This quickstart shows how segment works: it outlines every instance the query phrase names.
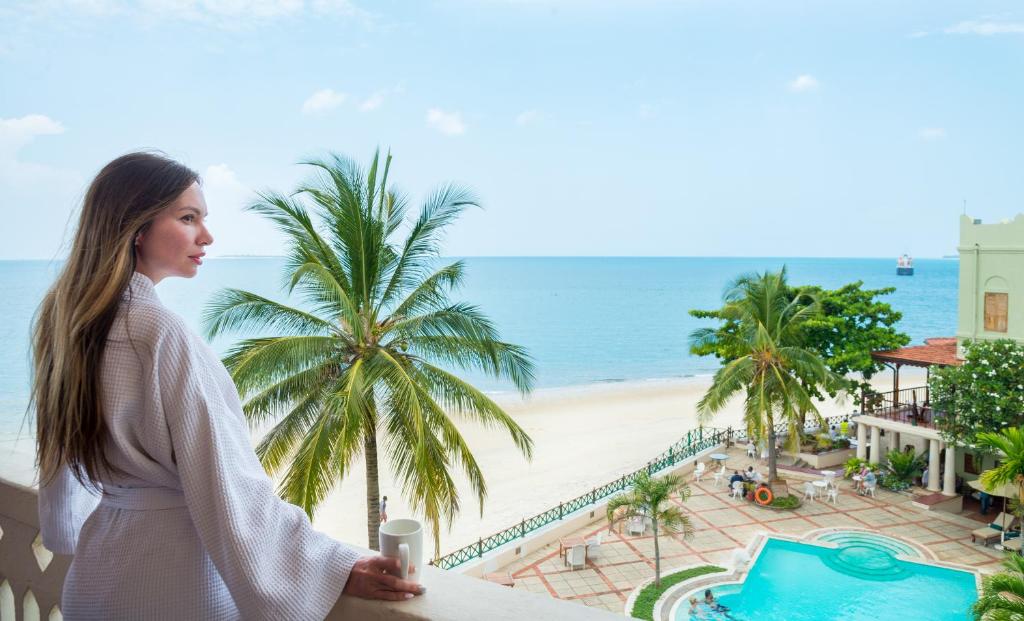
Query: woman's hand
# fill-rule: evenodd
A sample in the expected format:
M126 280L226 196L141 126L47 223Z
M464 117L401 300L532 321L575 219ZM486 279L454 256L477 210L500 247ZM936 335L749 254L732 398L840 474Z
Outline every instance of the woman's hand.
M400 572L400 563L398 559L379 556L367 556L357 560L351 571L347 582L343 590L343 594L368 599L399 601L411 598L415 595L423 593L424 589L419 585L413 582L399 578ZM410 565L409 574L415 573L415 567Z

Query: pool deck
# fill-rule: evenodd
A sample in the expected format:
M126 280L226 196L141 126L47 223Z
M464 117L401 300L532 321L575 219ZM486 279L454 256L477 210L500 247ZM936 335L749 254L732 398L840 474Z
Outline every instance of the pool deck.
M715 488L713 477L707 475L701 483L689 481L692 495L684 504L673 498L691 517L696 533L688 542L679 536L660 534L662 575L676 568L698 564L710 564L730 568L733 551L749 544L758 533L781 533L798 537L822 528L847 527L869 529L918 544L928 550L940 560L976 568L983 573L996 572L1005 552L971 543L970 533L981 524L967 515L923 510L911 506L912 496L878 489L877 498L858 496L848 481L841 481L839 501L836 505L819 500L807 501L795 511L776 511L757 507L745 500L731 498L725 484ZM645 535L635 536L616 531L609 533L602 518L571 535L587 537L606 531L599 550L583 569L569 570L560 557L557 542L536 550L501 570L511 573L516 587L621 613L631 592L654 575L653 537L649 529ZM792 494L802 495L803 483L814 478L809 473L780 469L779 476L788 480ZM728 469L743 469L752 464L766 474L766 465L749 460L741 449L729 449Z

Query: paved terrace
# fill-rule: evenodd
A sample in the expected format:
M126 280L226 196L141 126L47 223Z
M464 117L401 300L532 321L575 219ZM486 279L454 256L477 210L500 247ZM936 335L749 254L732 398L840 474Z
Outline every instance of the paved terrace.
M998 569L1003 552L971 543L970 532L984 523L966 515L922 510L909 505L911 497L878 488L877 498L858 496L849 481L840 481L840 494L837 505L818 500L805 502L798 510L780 512L756 507L748 501L730 498L725 483L715 488L713 476L706 476L701 483L689 482L692 494L685 504L673 499L688 512L696 530L693 539L685 542L681 536L659 535L663 572L693 564L713 564L730 568L732 550L747 545L758 532L774 532L800 536L812 530L833 527L866 528L919 543L931 550L939 559L976 567L983 572L992 572ZM654 575L654 543L649 528L645 536L633 536L618 532L608 533L604 519L594 522L571 535L588 537L605 530L604 540L594 558L589 559L585 568L570 571L560 558L557 542L535 551L501 570L511 573L516 587L621 613L632 590ZM743 469L752 464L766 474L767 465L749 460L740 448L729 449L728 470ZM816 477L802 472L780 469L780 477L789 480L791 492L802 496L803 483Z

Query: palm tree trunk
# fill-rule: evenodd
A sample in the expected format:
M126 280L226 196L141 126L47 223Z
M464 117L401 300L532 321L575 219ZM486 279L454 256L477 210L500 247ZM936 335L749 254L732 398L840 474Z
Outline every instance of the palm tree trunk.
M655 555L656 575L655 586L660 588L660 552L658 536L658 526L656 517L652 517L652 523L654 539L654 549Z
M774 482L777 478L777 466L776 437L774 423L769 428L768 440L769 444L768 448L769 466L769 470L768 479L769 483Z
M376 435L371 430L364 439L364 450L366 466L367 525L368 529L368 546L371 550L379 551L380 505L379 479Z

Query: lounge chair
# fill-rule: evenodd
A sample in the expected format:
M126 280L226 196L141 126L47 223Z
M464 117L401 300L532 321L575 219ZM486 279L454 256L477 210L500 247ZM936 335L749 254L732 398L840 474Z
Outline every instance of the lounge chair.
M980 540L983 545L987 545L1001 539L1004 531L1010 531L1017 523L1017 518L1004 512L1000 512L993 522L981 528L974 530L971 534L972 542L977 542Z
M573 570L584 567L586 560L586 546L582 544L577 544L566 550L565 563Z

